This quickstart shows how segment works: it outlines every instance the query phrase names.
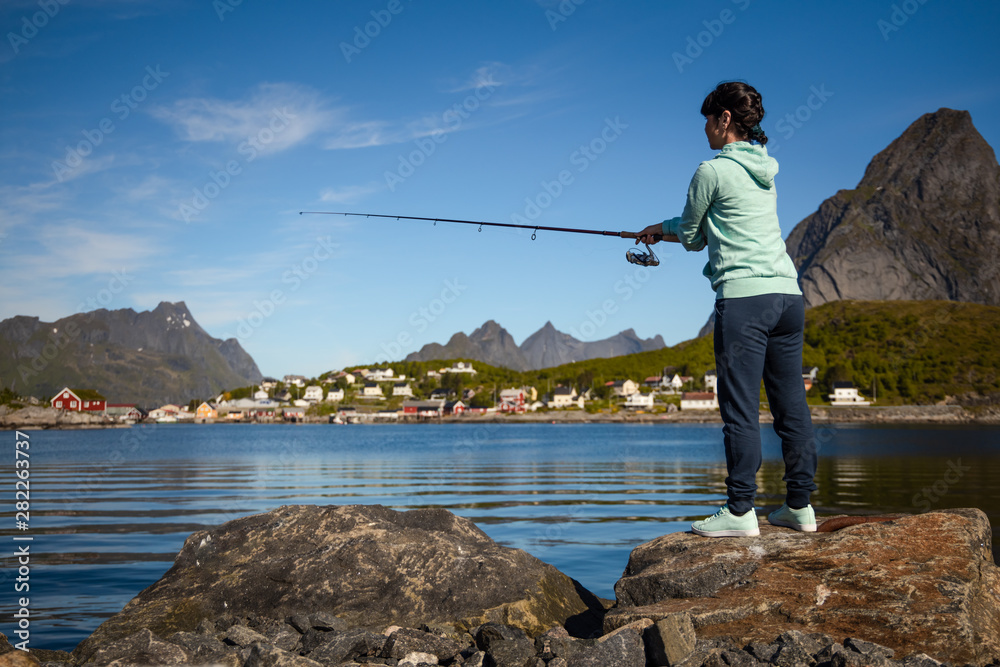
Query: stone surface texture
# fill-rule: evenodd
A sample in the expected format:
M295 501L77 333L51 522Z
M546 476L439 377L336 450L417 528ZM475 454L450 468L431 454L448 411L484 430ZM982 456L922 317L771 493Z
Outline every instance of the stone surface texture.
M731 639L741 648L752 642L773 642L774 637L786 631L821 632L843 641L851 654L861 655L866 640L895 650L895 660L921 653L956 664L983 665L1000 656L1000 570L992 560L990 523L984 513L975 509L957 509L900 517L888 522L855 525L830 533L802 533L761 523L760 537L707 539L688 533L668 534L634 549L623 577L616 585L617 605L605 617L605 632L644 617L657 621L682 611L690 615L699 638L725 637Z
M556 569L520 550L499 546L470 521L443 510L414 510L402 513L377 506L285 506L273 511L231 521L214 529L196 532L187 539L172 568L160 580L142 592L75 649L74 658L88 658L96 649L144 630L158 637L193 631L205 620L252 615L283 624L286 618L326 612L353 626L380 631L392 623L416 628L425 623L446 623L462 631L492 620L537 635L558 624L584 632L600 631L601 601Z

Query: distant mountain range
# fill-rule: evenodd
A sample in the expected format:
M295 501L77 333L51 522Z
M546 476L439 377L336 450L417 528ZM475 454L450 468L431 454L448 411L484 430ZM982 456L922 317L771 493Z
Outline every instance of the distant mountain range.
M0 382L18 393L46 400L65 386L95 389L111 402L134 403L148 407L171 402L187 403L192 397L210 398L224 390L258 382L262 376L255 362L236 339L221 340L209 336L197 323L185 304L162 302L154 310L137 313L133 309L109 310L103 309L73 315L50 323L40 321L38 317L18 316L0 321Z
M509 332L493 320L489 320L469 335L460 332L453 335L446 345L434 343L425 345L418 351L407 356L405 361L425 361L463 358L476 360L518 371L533 370L593 359L619 356L663 348L665 344L660 334L648 339L640 339L632 328L605 339L591 342L584 342L559 331L549 322L518 346Z

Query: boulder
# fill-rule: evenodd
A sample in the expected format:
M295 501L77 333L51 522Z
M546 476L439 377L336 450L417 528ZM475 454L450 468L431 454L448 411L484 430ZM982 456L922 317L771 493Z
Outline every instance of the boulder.
M41 662L34 656L26 651L16 650L0 654L0 667L39 667Z
M14 429L18 428L89 427L106 427L114 422L100 413L82 412L35 406L30 406L14 411L6 412L0 416L0 427Z
M951 663L983 665L1000 656L1000 571L992 559L990 523L984 513L976 509L954 509L849 526L834 532L802 533L761 523L760 537L707 539L688 533L668 534L634 549L623 577L615 586L617 603L605 618L605 631L645 617L657 621L685 611L690 615L699 638L726 637L743 646L756 642L763 647L774 643L774 638L788 631L826 633L860 655L870 641L895 650L895 660L922 653ZM868 658L883 658L887 655L871 653ZM788 648L789 660L798 649Z
M645 630L645 644L648 663L670 667L678 664L689 656L694 651L696 644L696 634L689 613L675 613L662 618Z
M159 638L196 630L206 619L222 630L234 624L231 618L260 617L282 623L289 618L298 626L315 624L318 612L333 615L350 626L380 631L387 625L447 624L462 632L491 621L519 628L533 637L558 624L581 636L599 631L604 609L599 599L564 574L522 551L498 545L470 521L444 510L428 509L399 512L377 505L367 506L287 506L268 512L231 521L216 528L194 533L188 538L170 570L160 580L142 592L80 644L73 653L76 660L86 659L98 649L146 628ZM324 623L331 628L338 622L327 619Z
M97 649L91 657L91 662L96 665L107 665L122 666L139 664L160 665L169 665L186 664L190 657L186 651L177 645L160 640L149 629L141 629L131 635L121 638Z

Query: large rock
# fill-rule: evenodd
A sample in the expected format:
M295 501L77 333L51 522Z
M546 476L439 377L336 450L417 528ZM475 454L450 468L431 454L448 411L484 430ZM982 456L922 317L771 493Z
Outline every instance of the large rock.
M11 428L93 427L106 427L113 422L101 413L80 412L35 406L29 406L13 411L3 411L0 415L0 427Z
M896 649L896 660L918 652L958 664L984 664L1000 656L1000 571L994 563L991 548L991 530L986 514L976 509L956 509L899 517L889 522L857 524L831 533L802 533L761 523L760 537L708 539L684 532L663 536L634 549L623 577L616 585L617 606L605 618L606 631L641 618L659 620L680 612L690 613L699 638L728 637L741 646L754 641L768 643L784 631L823 632L843 642L847 637L875 642Z
M567 576L523 551L497 545L471 521L444 510L429 509L400 512L376 506L286 506L270 512L231 521L211 530L195 532L187 539L172 568L159 581L142 592L78 646L73 656L85 659L101 646L146 629L161 638L196 629L201 621L252 615L279 620L324 612L342 618L348 625L379 630L393 624L415 627L425 624L445 624L464 631L490 621L518 627L533 636L561 624L580 635L600 630L601 601Z

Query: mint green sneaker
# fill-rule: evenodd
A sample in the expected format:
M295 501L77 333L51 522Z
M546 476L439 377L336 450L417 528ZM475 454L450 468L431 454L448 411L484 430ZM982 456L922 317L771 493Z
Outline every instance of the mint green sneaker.
M703 520L692 523L691 528L695 534L708 537L747 537L759 535L759 529L756 515L753 509L740 516L736 516L730 512L728 505L724 505L716 514Z
M768 515L768 519L771 525L787 527L804 532L816 532L817 526L813 508L809 504L804 508L797 510L790 508L787 504L783 504L779 509L772 512Z

